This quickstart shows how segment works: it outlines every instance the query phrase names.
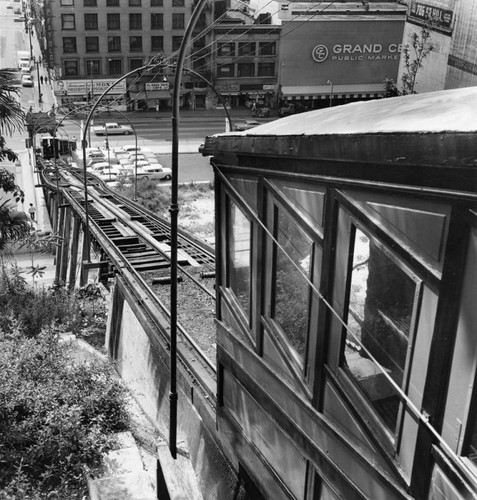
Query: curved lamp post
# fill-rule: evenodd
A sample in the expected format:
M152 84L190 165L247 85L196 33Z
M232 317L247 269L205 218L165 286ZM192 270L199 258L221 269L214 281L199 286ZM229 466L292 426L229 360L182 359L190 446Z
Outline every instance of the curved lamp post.
M172 134L172 173L170 214L171 212L171 289L170 293L171 307L171 323L170 327L171 337L171 360L170 364L171 376L169 397L170 401L169 446L171 456L176 460L177 452L177 386L177 295L178 219L178 158L180 89L186 49L193 30L207 0L199 0L194 9L184 34L179 51L176 68L173 93Z

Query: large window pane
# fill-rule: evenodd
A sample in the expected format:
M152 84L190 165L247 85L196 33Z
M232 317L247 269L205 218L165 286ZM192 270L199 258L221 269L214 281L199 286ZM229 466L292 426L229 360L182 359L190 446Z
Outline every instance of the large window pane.
M403 385L407 358L411 336L411 325L417 285L404 270L360 230L355 230L349 304L347 319L346 343L344 349L344 361L351 375L369 400L388 429L395 433L400 400L396 391L384 375L383 370L399 386Z
M277 208L276 221L276 236L279 246L276 247L274 285L275 283L275 299L273 317L282 329L288 340L295 358L301 365L304 361L308 328L309 308L309 293L310 289L306 277L310 278L312 251L312 241L283 208Z
M250 269L251 247L251 225L249 221L239 209L236 205L232 203L230 211L230 225L231 231L229 244L230 246L230 253L231 259L229 269L229 285L238 299L245 311L249 314L250 292Z

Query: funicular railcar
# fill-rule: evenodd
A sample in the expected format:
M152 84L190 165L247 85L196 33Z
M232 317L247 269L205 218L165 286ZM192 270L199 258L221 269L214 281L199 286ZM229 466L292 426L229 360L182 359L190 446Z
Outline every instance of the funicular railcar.
M288 117L245 131L207 137L203 154L210 155L215 170L217 216L218 434L228 455L255 491L255 498L280 499L465 499L477 497L477 87L345 105Z

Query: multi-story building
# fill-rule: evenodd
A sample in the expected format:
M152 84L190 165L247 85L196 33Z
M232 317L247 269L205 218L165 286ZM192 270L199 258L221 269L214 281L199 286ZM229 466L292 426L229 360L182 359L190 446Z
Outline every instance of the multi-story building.
M254 103L259 106L275 107L278 78L278 64L280 27L267 24L248 24L236 25L220 24L214 30L213 59L214 63L213 76L216 87L231 107L244 106L251 107Z
M155 55L164 55L166 63L172 64L181 44L184 32L193 10L194 0L45 0L45 22L47 37L47 58L50 69L55 69L56 89L59 102L63 104L85 102L101 93L121 76L142 67ZM157 107L169 102L171 87L169 83L173 69L165 67L151 72L135 73L113 89L108 99L115 107ZM184 75L183 103L190 104L190 95L196 86L202 88L204 84L195 84L190 76ZM207 25L207 16L212 16L212 9L208 8L197 24L197 30ZM191 43L189 57L197 47Z
M282 2L281 9L282 28L280 42L279 84L281 100L292 102L302 110L354 101L381 97L385 91L385 79L397 79L407 7L396 2L375 2L371 0L359 2Z
M416 36L418 41L422 41L423 35L426 31L429 36L426 41L426 46L431 49L427 56L423 59L422 64L416 75L415 92L424 92L477 85L477 0L458 1L454 0L409 0L407 20L404 35L403 43L409 46L411 60L416 57L411 38ZM402 76L406 70L402 60L397 83L399 89Z

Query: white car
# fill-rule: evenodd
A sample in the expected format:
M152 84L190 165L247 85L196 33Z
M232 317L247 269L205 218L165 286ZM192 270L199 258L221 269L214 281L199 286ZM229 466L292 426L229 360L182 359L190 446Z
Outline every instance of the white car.
M137 173L138 179L151 180L159 179L160 180L170 180L172 176L172 172L171 169L164 167L159 164L152 164L154 165L145 166L139 169Z
M27 74L23 74L21 78L21 83L23 87L33 87L34 85L33 79L31 75Z
M136 151L136 149L137 149L138 153L142 151L141 147L139 146L136 148L136 146L134 145L125 145L121 148L121 152L128 153L132 153Z
M127 169L135 169L135 164L138 168L142 168L150 165L148 161L146 160L138 160L136 164L135 163L134 161L128 161L124 162L124 160L120 160L120 162L121 166Z
M102 181L116 181L117 176L121 170L119 168L115 167L110 167L108 168L104 168L98 175Z
M114 135L128 135L134 133L131 127L123 125L116 123L107 123L102 126L97 126L93 127L93 130L96 135L103 135L107 136Z
M110 169L110 164L103 159L103 161L101 162L97 162L93 163L88 166L87 167L87 172L99 174L102 170L106 169Z

